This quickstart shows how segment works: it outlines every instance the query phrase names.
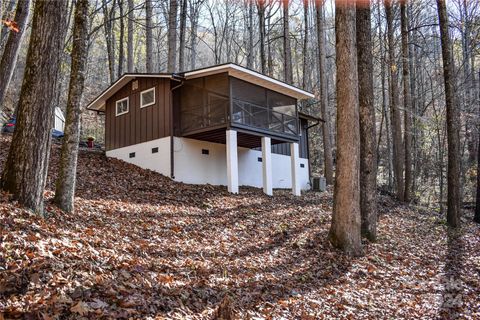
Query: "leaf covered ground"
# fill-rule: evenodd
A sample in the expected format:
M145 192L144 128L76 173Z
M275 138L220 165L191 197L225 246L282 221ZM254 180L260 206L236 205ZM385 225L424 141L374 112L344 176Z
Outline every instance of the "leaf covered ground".
M65 319L93 318L210 319L217 313L219 305L227 304L237 319L375 319L408 318L413 319L480 318L480 229L471 220L471 213L466 213L463 229L448 234L443 218L434 212L401 205L386 196L380 196L379 241L373 244L365 244L365 255L359 258L348 258L330 246L327 239L332 207L332 194L310 192L295 198L285 191L276 191L271 199L255 188L241 188L240 195L229 195L224 187L196 186L175 183L160 175L113 159L106 159L101 153L81 151L75 214L64 214L51 203L59 147L54 145L46 195L46 218L40 218L23 209L4 193L0 193L0 318ZM0 162L4 162L8 149L8 139L1 137Z

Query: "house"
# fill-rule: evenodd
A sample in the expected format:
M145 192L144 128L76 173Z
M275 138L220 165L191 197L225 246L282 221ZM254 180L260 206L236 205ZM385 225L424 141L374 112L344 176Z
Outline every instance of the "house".
M297 101L315 97L311 93L232 63L228 63L178 74L125 74L103 92L88 105L87 109L105 113L105 143L106 155L161 173L177 181L193 184L227 185L230 192L237 193L239 185L263 187L265 194L272 195L272 188L291 188L295 195L299 195L301 189L310 189L308 145L308 128L322 120L300 114L297 109Z
M61 109L57 107L55 107L54 118L54 129L60 131L60 132L64 132L65 120L65 118Z

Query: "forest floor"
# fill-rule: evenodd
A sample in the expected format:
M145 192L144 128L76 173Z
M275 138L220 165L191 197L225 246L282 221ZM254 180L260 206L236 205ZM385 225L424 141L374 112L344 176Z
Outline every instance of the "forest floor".
M332 193L307 192L301 197L294 197L285 191L275 191L273 197L264 196L259 189L241 188L239 195L231 195L222 187L186 185L172 182L164 176L104 156L98 152L81 151L79 158L76 210L75 214L64 214L51 203L60 147L54 145L46 194L46 218L40 218L21 208L4 193L0 193L0 319L18 318L65 319L94 318L207 319L222 311L230 309L237 319L366 319L409 318L413 319L480 318L480 227L471 222L471 212L466 212L462 230L448 234L444 219L434 211L400 204L385 195L379 195L379 238L377 243L366 243L363 257L349 258L330 246L327 240L332 208ZM9 138L0 137L0 165L5 161Z

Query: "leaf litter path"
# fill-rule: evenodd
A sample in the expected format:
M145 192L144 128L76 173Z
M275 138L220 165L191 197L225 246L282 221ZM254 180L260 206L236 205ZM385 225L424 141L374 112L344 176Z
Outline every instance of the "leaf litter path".
M94 318L209 319L227 295L237 319L372 319L391 318L440 319L457 317L474 319L480 317L480 240L479 227L470 222L470 212L465 218L464 228L456 233L447 234L443 219L433 212L400 205L386 196L380 196L379 242L365 245L365 256L349 259L331 247L327 241L332 202L331 191L322 194L310 192L300 197L292 197L285 191L276 191L273 198L265 197L259 189L241 188L240 195L229 195L223 187L187 185L173 182L160 175L93 152L80 151L76 207L76 214L64 214L51 204L58 159L58 146L54 146L46 194L46 219L39 218L22 209L5 194L0 195L0 318L65 319ZM0 163L6 159L8 139L1 138Z

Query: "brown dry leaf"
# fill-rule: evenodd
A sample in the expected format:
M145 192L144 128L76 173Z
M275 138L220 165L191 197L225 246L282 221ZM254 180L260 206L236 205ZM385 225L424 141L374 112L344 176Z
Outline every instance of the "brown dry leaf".
M79 315L83 316L87 314L91 311L88 305L82 301L80 301L70 308L70 311L74 313L78 313Z

